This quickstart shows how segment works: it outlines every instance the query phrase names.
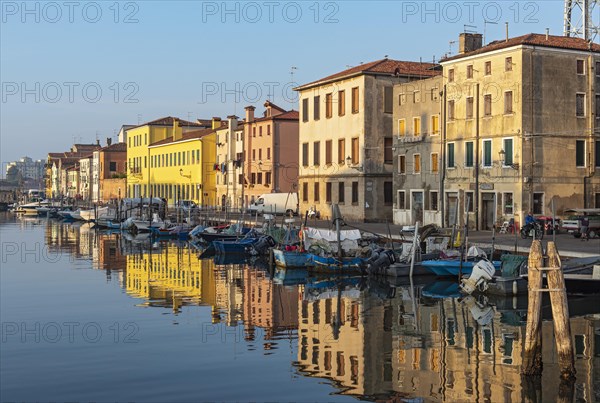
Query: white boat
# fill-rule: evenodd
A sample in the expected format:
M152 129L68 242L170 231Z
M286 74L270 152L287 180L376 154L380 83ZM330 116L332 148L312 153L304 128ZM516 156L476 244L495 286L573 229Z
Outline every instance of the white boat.
M42 200L44 201L33 202L17 206L15 210L14 209L15 213L19 213L29 215L37 215L38 213L38 208L43 207L50 206L51 202L47 200Z
M108 207L99 207L95 209L81 210L79 212L80 219L84 221L90 221L94 220L98 217L105 216L108 212Z
M140 219L133 219L133 223L136 227L139 232L143 232L150 231L150 227L161 228L165 228L166 224L158 215L157 213L154 213L152 219L153 220L144 219L146 220Z

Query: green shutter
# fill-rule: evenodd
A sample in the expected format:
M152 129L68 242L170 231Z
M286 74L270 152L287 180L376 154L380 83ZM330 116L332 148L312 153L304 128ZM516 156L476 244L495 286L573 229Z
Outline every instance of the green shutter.
M473 146L474 146L473 142L467 142L466 145L466 156L465 163L466 167L473 167L474 163L473 154L474 156L473 150Z
M492 145L491 141L484 141L484 166L488 167L492 165Z
M576 166L579 167L584 167L585 165L585 141L581 140L577 140L576 143Z
M454 146L453 142L452 144L448 144L448 168L454 168L455 166Z
M504 147L505 157L504 165L509 166L513 165L513 140L511 139L505 139L504 142Z

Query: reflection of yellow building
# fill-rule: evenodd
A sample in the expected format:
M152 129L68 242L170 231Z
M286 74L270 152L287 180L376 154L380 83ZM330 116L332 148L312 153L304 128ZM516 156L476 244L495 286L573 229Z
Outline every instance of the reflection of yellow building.
M215 276L216 304L225 315L227 326L236 326L243 318L244 296L242 287L244 274L244 265L228 265L227 267L221 266L215 266Z
M128 293L135 297L149 300L148 305L166 306L172 307L176 312L182 304L198 304L215 306L216 298L213 262L209 260L199 260L193 250L189 248L182 248L166 243L161 249L152 253L148 252L127 256L126 288Z

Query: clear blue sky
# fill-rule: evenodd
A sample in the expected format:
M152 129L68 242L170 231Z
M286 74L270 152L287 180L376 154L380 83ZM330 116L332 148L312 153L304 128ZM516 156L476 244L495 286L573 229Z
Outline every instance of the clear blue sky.
M532 32L562 34L563 1L502 1L494 2L462 1L455 2L389 1L294 2L282 1L236 2L188 1L78 2L26 2L1 0L2 20L0 26L0 69L2 88L0 131L0 158L4 163L25 155L43 159L47 153L67 150L73 142L94 142L97 134L103 143L124 124L136 124L169 115L192 119L243 113L243 107L254 103L262 113L262 104L268 96L281 106L299 108L284 99L284 86L290 83L293 65L295 83L305 83L361 63L379 59L387 55L392 59L432 61L450 51L450 45L466 27L484 33L484 18L499 23L486 25L486 42L505 37L505 21L510 23L510 36ZM241 90L239 104L235 102L235 88Z

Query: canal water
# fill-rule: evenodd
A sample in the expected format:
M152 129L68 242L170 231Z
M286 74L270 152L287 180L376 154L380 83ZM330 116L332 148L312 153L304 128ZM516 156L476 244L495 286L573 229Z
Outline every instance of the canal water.
M520 377L526 322L526 298L495 299L460 298L455 283L420 277L413 283L383 279L309 277L308 272L273 270L262 260L234 261L198 260L198 250L184 242L155 242L122 234L93 230L89 225L34 218L21 218L2 213L0 220L1 265L0 274L0 310L2 326L0 358L0 401L283 401L339 402L360 400L405 402L436 401L555 401L559 395L568 397L562 401L600 402L600 297L570 298L571 325L576 353L577 381L566 385L560 383L551 321L543 323L543 379L524 382Z

